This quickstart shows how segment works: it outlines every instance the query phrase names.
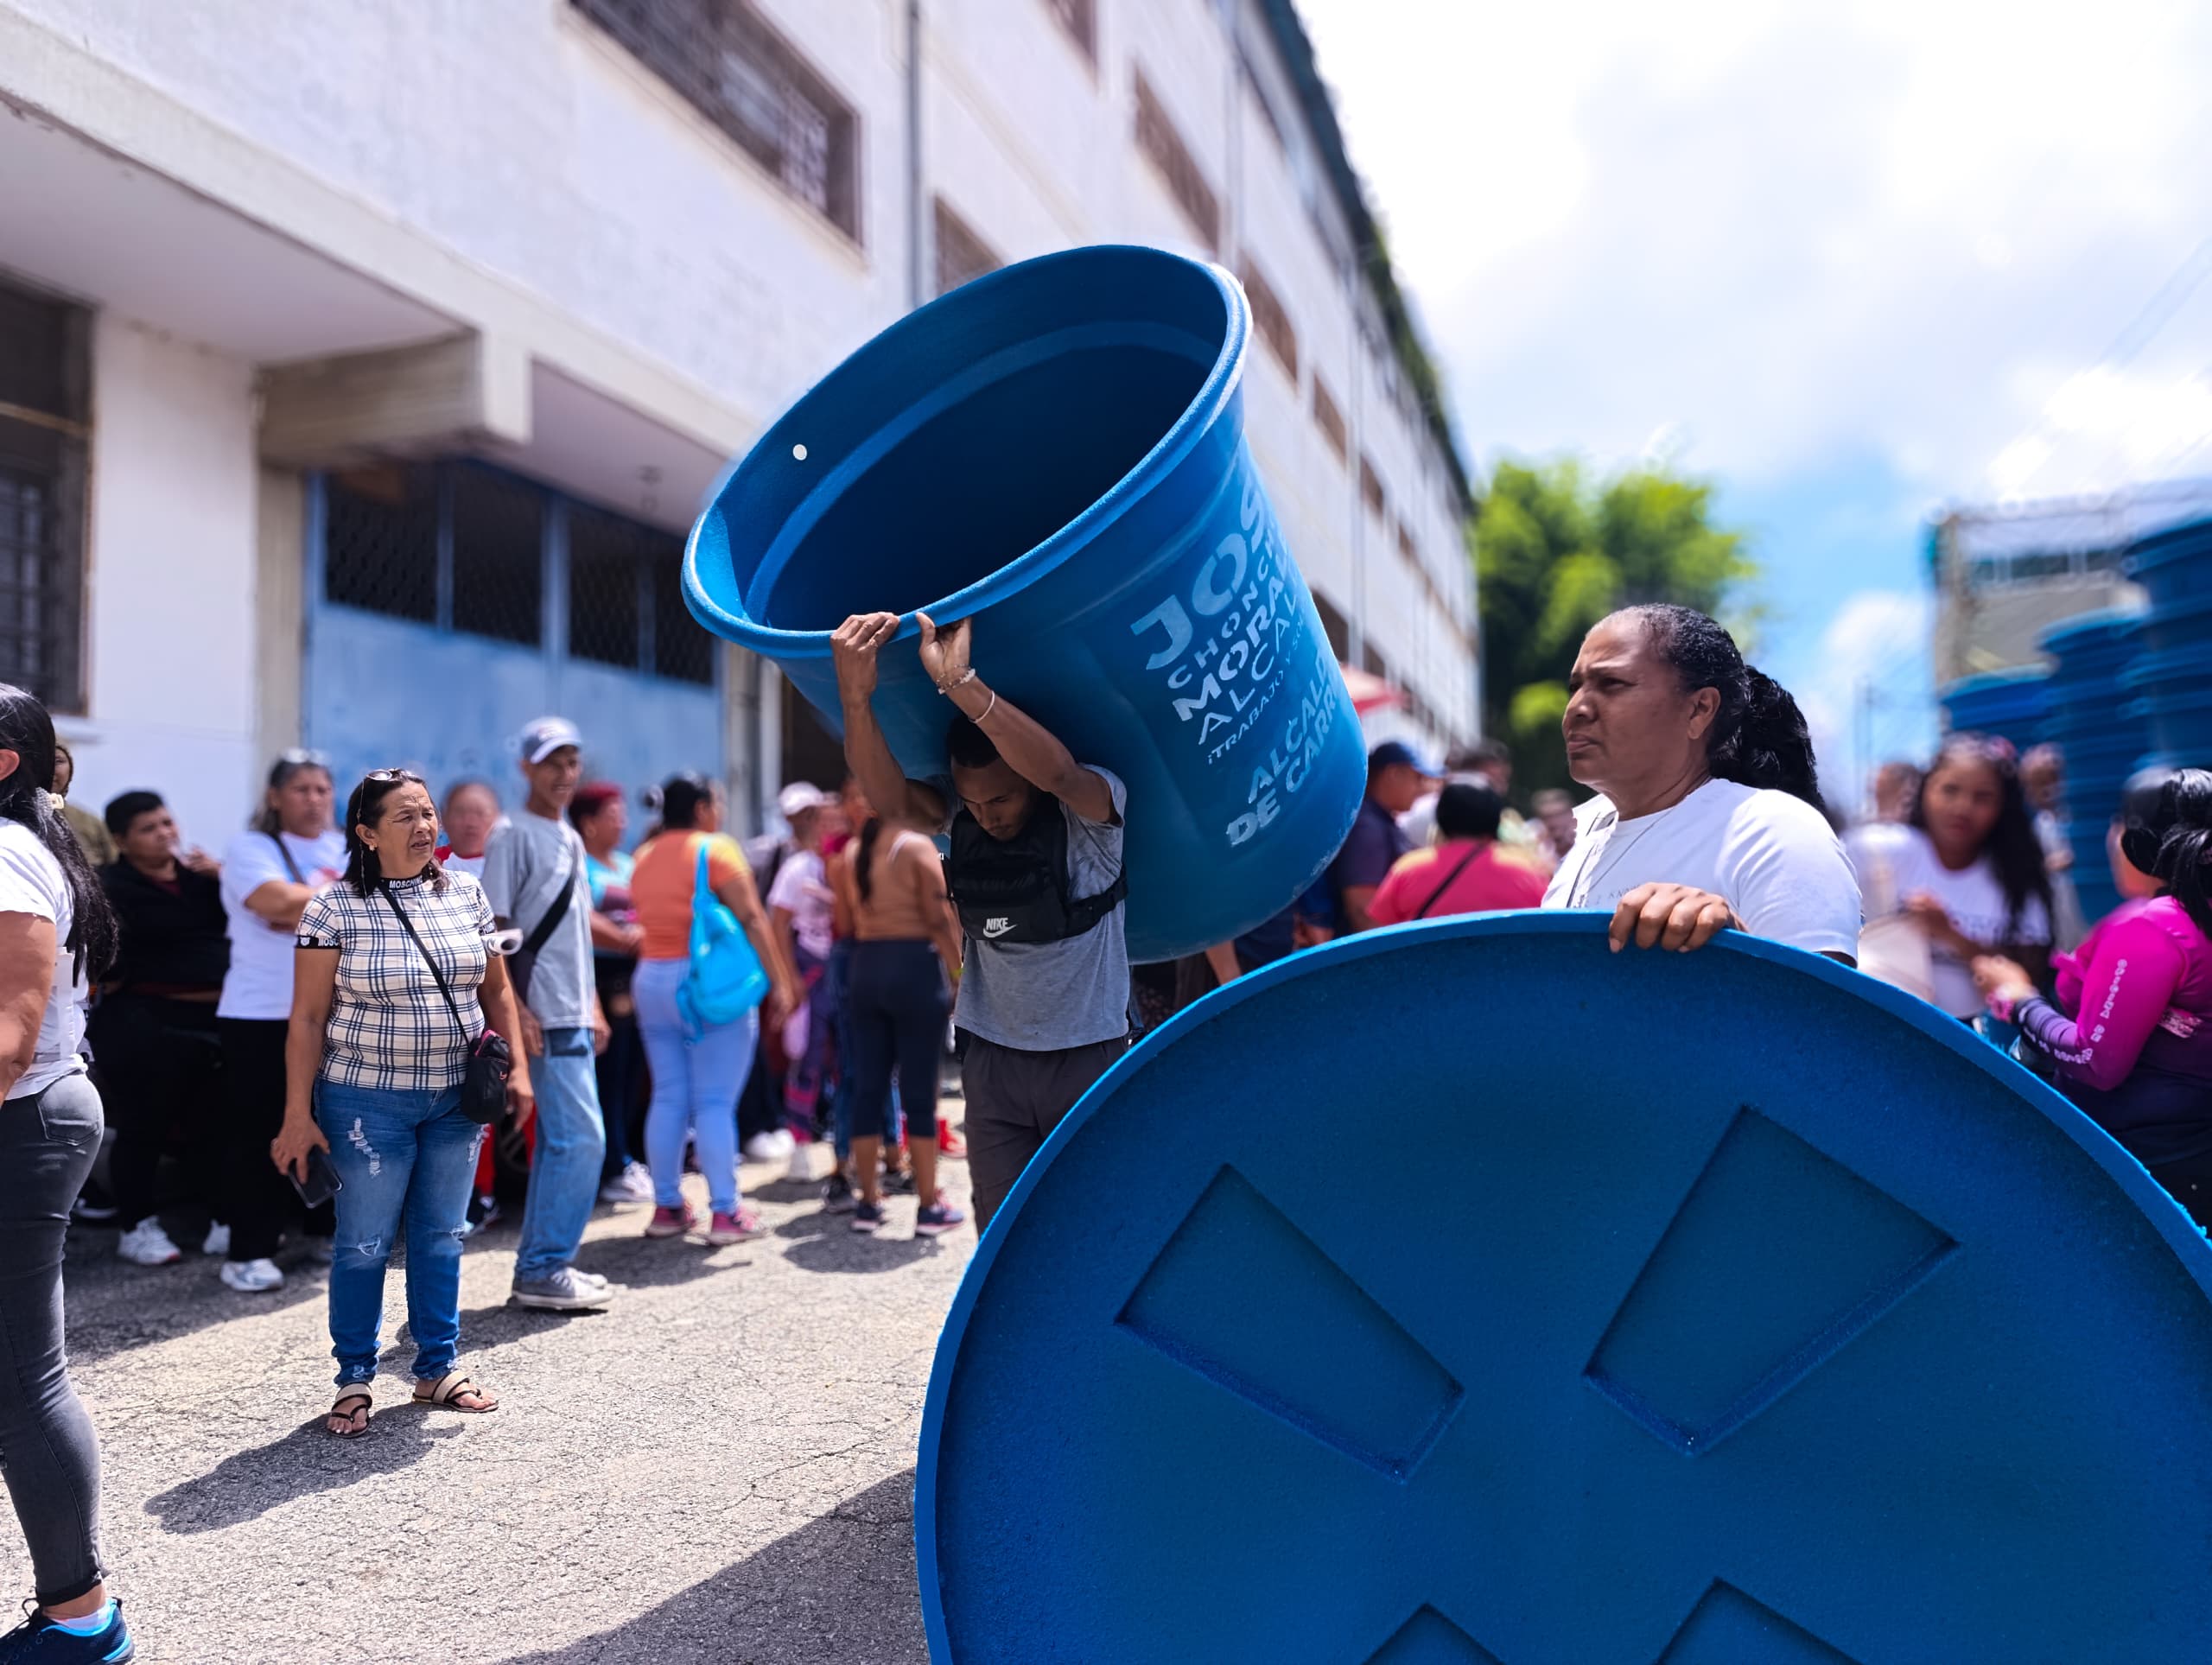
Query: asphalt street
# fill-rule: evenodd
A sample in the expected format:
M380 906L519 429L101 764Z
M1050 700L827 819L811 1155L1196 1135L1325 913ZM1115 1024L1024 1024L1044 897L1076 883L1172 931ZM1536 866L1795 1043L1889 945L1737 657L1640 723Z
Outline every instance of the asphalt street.
M74 1369L103 1439L107 1554L144 1661L181 1665L483 1662L487 1665L919 1665L925 1661L912 1548L912 1486L921 1408L939 1324L975 1240L971 1225L936 1242L912 1237L913 1198L896 1198L882 1236L858 1236L777 1167L747 1166L743 1182L768 1235L729 1249L639 1236L647 1211L599 1209L578 1261L622 1287L611 1311L563 1318L507 1306L515 1236L512 1221L470 1242L462 1281L462 1360L505 1399L489 1417L416 1409L407 1403L410 1351L390 1341L372 1433L348 1443L321 1431L332 1378L321 1268L288 1248L284 1290L257 1297L226 1291L204 1256L149 1270L118 1261L112 1231L73 1232L67 1297ZM29 1592L29 1567L15 1533L0 1529L3 1587ZM397 1267L387 1290L387 1338L404 1316ZM950 1163L947 1190L965 1205L965 1168Z

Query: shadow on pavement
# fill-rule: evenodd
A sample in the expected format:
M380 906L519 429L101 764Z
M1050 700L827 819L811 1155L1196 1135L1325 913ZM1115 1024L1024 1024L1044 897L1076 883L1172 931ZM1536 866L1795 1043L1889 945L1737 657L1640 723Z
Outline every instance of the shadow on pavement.
M227 1320L324 1301L327 1268L297 1249L287 1249L278 1259L287 1278L281 1290L246 1295L229 1290L218 1281L219 1261L188 1251L181 1262L159 1268L134 1267L116 1258L114 1232L79 1229L70 1232L64 1274L67 1344L72 1365L85 1366L130 1349L165 1342Z
M639 1236L588 1239L578 1248L574 1264L581 1269L599 1274L618 1285L641 1288L674 1286L750 1265L758 1250L759 1242L712 1249L700 1241L687 1239L648 1239Z
M395 1471L421 1459L434 1446L462 1433L459 1424L433 1427L425 1414L408 1405L386 1403L378 1408L367 1434L345 1440L326 1433L320 1414L272 1443L226 1458L211 1471L150 1498L145 1507L168 1533L188 1535L226 1528L257 1518L283 1503L317 1493L337 1490L364 1478Z
M776 1235L791 1243L784 1257L797 1268L817 1274L870 1274L894 1271L919 1259L942 1251L937 1240L904 1235L888 1236L855 1233L849 1230L849 1215L831 1216L817 1214L790 1220L776 1229Z
M661 1665L927 1665L912 1543L912 1493L915 1477L910 1469L842 1502L829 1513L630 1621L558 1649L514 1656L503 1665L614 1665L615 1662L650 1662Z

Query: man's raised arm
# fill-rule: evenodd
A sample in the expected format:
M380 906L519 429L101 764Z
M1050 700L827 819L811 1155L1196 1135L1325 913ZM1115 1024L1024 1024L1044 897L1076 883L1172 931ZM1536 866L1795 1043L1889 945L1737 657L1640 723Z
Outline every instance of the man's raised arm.
M873 712L872 699L877 684L879 653L899 629L899 616L887 612L851 616L832 633L832 645L844 725L844 750L848 765L877 811L932 829L941 825L948 810L945 800L935 788L907 779L889 747Z

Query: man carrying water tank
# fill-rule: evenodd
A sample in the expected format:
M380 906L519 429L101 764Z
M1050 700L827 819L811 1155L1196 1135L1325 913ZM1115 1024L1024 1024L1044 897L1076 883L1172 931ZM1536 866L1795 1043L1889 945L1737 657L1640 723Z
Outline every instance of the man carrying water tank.
M1123 783L1108 771L1078 762L1058 739L994 690L970 664L970 622L940 628L919 613L921 664L954 710L947 735L950 779L931 784L905 779L871 709L880 650L899 631L899 615L882 612L850 617L833 635L849 765L874 804L906 805L906 818L950 836L949 887L965 941L954 1022L962 1037L970 1173L979 1230L987 1224L1026 1165L1065 1115L1126 1048L1130 976L1124 931Z

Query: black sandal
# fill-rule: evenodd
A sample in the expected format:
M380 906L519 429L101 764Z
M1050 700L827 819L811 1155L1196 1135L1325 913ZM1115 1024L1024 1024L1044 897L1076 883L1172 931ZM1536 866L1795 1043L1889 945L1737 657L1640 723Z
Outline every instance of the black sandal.
M418 1380L413 1397L416 1404L431 1408L446 1408L463 1414L486 1414L496 1411L500 1404L497 1397L474 1382L466 1371L455 1368L432 1385ZM469 1394L489 1402L467 1407L456 1402L461 1396ZM428 1385L429 1392L422 1391Z
M342 1390L324 1419L325 1432L334 1437L346 1439L360 1437L367 1432L371 1425L373 1402L372 1392L365 1385L355 1385ZM357 1416L359 1420L359 1427L351 1426ZM341 1420L348 1426L333 1426Z

